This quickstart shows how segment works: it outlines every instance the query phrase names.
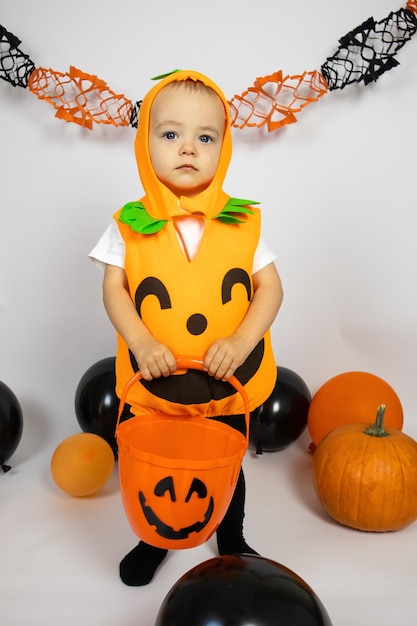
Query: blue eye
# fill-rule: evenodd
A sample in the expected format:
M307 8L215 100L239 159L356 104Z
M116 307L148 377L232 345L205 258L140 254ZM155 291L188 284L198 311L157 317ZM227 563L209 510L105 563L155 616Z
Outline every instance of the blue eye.
M177 135L176 134L176 133L172 131L169 131L163 134L164 137L169 140L175 139Z
M211 137L207 135L202 135L199 137L199 141L203 143L209 143L213 141L212 137Z

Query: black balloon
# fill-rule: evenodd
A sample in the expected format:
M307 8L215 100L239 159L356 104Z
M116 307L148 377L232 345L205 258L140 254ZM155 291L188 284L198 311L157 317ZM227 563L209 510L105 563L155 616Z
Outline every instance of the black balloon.
M295 441L302 433L307 425L308 411L311 400L311 394L306 384L300 376L288 368L278 366L277 371L277 381L273 391L268 399L259 407L251 413L249 440L259 453L277 451L286 447Z
M84 432L93 433L102 437L109 443L113 450L117 450L115 434L119 404L119 400L115 392L115 357L107 357L97 362L88 369L81 378L77 387L75 395L75 411L78 422Z
M20 441L23 428L23 419L21 407L16 396L7 385L0 381L0 465L5 472L11 467L5 465L5 461L9 459L15 451Z
M249 626L333 626L328 614L320 600L308 584L292 571L272 560L252 555L233 555L216 557L204 562L190 570L175 583L166 596L157 614L155 626Z

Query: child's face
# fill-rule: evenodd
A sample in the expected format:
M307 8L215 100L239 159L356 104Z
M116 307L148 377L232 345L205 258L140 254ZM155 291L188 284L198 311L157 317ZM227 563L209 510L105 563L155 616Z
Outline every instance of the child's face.
M172 88L166 87L156 97L151 109L149 147L152 164L157 177L176 195L192 197L205 189L210 183L216 171L222 145L225 122L225 114L222 102L214 92L192 90L183 85L177 85Z

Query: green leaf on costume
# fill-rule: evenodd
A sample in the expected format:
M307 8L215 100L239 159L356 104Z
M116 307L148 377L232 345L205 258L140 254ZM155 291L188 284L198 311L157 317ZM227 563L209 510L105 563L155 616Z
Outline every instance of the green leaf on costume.
M234 224L245 223L245 219L237 217L237 214L245 215L243 214L248 214L252 215L253 211L246 206L251 205L259 204L259 202L255 201L237 198L229 198L229 199L225 206L219 214L214 217L214 219L217 219L226 224Z
M176 69L169 72L156 76L151 78L151 80L160 80L177 72L181 71L180 69Z
M165 220L157 220L148 214L143 204L139 202L130 202L123 206L119 217L119 221L126 224L134 231L145 235L157 233L164 227L167 221Z

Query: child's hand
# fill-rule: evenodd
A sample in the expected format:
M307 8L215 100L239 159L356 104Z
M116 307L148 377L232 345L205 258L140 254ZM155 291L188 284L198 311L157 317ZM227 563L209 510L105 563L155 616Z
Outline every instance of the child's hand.
M144 380L150 381L154 378L158 378L162 376L166 377L175 372L177 368L177 362L172 352L165 344L161 343L151 336L144 341L142 339L140 347L133 352Z
M242 336L236 333L228 337L222 338L214 342L208 350L204 359L204 367L206 371L217 379L227 381L234 373L237 368L244 363L250 351L247 343Z

